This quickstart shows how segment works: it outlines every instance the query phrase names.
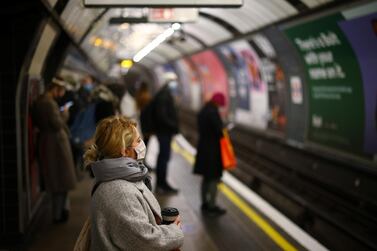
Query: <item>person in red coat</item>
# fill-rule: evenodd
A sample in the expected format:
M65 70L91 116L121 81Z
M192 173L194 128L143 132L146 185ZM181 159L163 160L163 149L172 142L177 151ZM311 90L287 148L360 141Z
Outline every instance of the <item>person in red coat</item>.
M217 186L222 176L223 170L221 158L220 139L223 135L222 131L223 129L223 123L219 111L219 107L225 105L225 98L223 94L219 93L215 93L209 102L207 102L198 114L198 119L199 139L197 147L197 151L196 160L194 166L194 173L203 176L201 187L201 199L202 203L201 208L204 213L208 213L212 215L221 215L227 212L225 210L216 205Z

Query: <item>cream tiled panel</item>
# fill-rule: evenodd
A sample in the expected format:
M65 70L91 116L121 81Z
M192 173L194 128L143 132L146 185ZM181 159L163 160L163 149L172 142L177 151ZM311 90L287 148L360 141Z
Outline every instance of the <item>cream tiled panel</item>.
M232 37L231 33L221 26L207 19L200 17L199 16L198 22L194 24L185 24L184 30L196 36L202 40L208 45L213 45L224 40L229 39Z
M202 47L198 42L193 39L189 37L186 37L186 40L182 42L180 41L175 42L174 44L180 48L184 53L188 53L193 52L197 50L200 50Z
M178 57L182 55L181 54L178 50L171 46L166 43L162 43L164 44L160 44L155 50L157 52L161 52L161 54L167 56L168 60L170 60Z

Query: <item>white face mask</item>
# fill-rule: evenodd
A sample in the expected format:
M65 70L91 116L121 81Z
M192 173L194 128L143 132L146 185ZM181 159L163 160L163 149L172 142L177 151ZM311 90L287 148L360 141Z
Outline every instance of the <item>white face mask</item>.
M146 152L146 146L143 140L141 140L139 144L134 148L137 154L137 160L140 160L145 158Z
M169 82L168 85L170 89L171 90L175 90L177 88L178 82L174 80L173 80Z

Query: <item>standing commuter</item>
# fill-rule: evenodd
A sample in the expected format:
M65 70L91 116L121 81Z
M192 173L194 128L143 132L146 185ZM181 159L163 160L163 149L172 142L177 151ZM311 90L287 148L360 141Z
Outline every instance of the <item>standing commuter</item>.
M159 152L157 160L156 170L157 176L157 192L166 193L176 193L179 191L172 187L167 181L167 171L168 163L170 158L171 150L171 141L173 136L178 133L178 118L174 100L170 88L175 87L176 82L176 76L172 73L166 73L164 76L165 84L159 91L156 95L153 101L154 117L155 125L154 123L155 131L159 144Z
M93 97L93 91L95 87L94 79L91 75L87 75L81 79L80 83L80 87L77 92L77 98L75 104L76 114L72 121L70 125L71 141L74 157L75 162L78 167L82 167L82 158L84 146L86 140L90 139L95 130L94 114L95 110L95 105L92 99Z
M136 104L139 112L139 118L141 131L143 135L143 139L147 147L148 145L149 139L153 132L153 124L154 122L152 116L153 118L153 110L152 113L147 111L147 109L151 109L146 107L149 105L153 105L151 103L152 97L150 92L146 83L142 83L140 87L137 91L135 95Z
M91 213L91 250L136 250L140 251L153 250L175 250L182 246L184 237L181 228L180 217L176 218L174 222L168 225L161 225L162 219L160 206L151 191L151 184L147 169L141 160L145 158L146 147L137 130L136 123L122 116L113 116L101 120L97 126L93 144L84 155L85 162L93 171L96 181L95 187L92 192Z
M85 109L87 106L91 104L92 93L94 88L95 88L95 84L92 76L88 75L81 80L81 85L78 91L78 95L80 100L79 108L81 109Z
M120 102L120 111L122 115L128 117L126 118L136 119L137 117L137 111L135 98L132 96L129 90L125 90Z
M67 221L69 216L68 199L68 191L74 188L76 180L73 158L68 136L68 129L66 123L68 116L68 107L63 107L61 112L57 104L56 100L64 95L65 89L63 80L55 77L48 87L46 92L37 99L33 108L36 124L39 130L39 158L41 165L44 183L46 191L52 193L53 213L54 222L59 223Z
M97 85L93 92L93 101L96 105L95 109L94 120L96 124L98 124L100 120L104 119L104 118L112 116L116 114L116 109L117 105L119 102L117 98L108 87L107 87L103 84Z
M202 200L201 208L204 213L208 213L212 215L221 215L227 212L225 210L216 205L217 186L220 181L223 171L220 146L220 139L223 135L222 131L223 129L223 123L219 111L219 107L225 105L225 99L224 95L220 93L217 93L213 95L212 99L205 104L198 114L198 119L199 139L197 147L197 153L194 168L194 173L199 174L203 176L201 187L201 202Z

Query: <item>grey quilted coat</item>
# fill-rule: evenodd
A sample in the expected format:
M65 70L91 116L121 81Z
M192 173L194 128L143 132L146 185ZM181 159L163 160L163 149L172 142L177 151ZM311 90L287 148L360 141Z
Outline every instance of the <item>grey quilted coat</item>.
M136 182L131 182L124 180L115 180L103 183L97 188L92 198L91 211L92 226L91 233L91 251L133 250L137 251L156 250L173 250L182 246L184 238L182 230L176 224L166 225L158 225L156 221L161 220L161 209L155 197L142 181Z

